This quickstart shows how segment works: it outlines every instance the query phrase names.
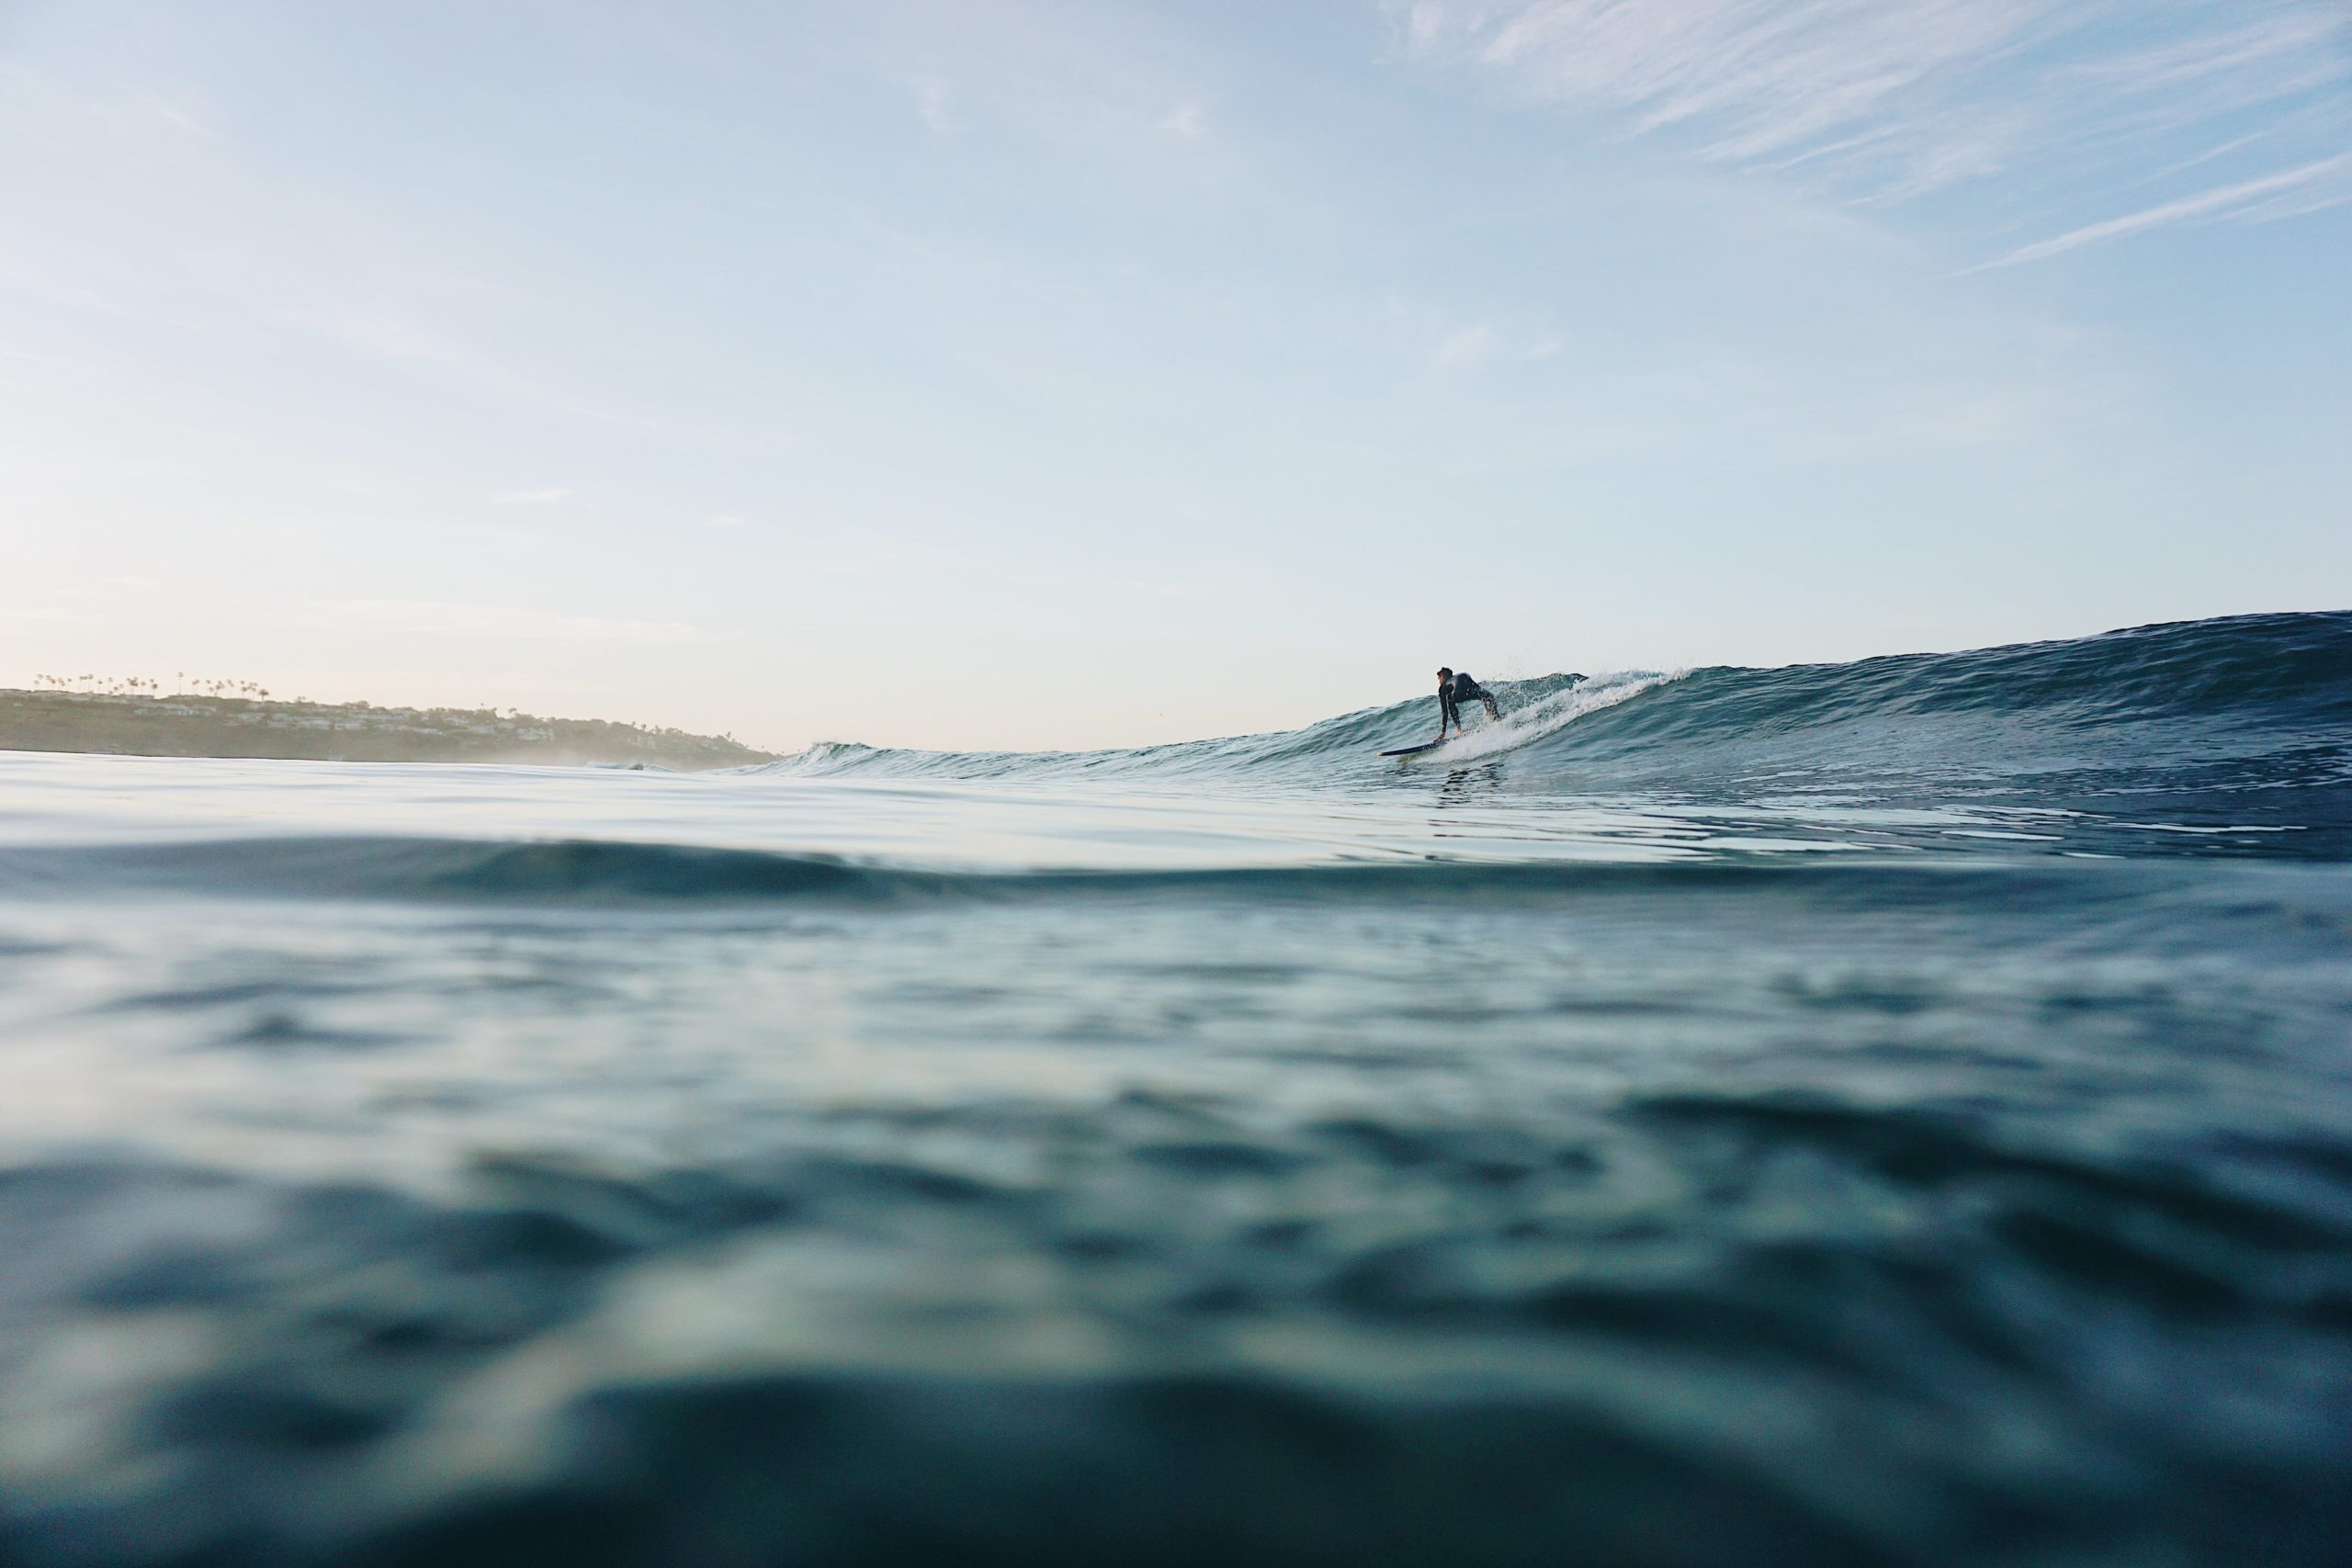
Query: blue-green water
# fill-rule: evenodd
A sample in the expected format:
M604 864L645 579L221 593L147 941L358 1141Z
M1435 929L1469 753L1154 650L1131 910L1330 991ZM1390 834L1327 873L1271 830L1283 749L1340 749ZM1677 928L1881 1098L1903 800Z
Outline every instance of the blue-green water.
M1057 758L820 749L767 770L717 775L0 755L0 1563L2313 1563L2344 1562L2352 1517L2352 615L2250 617L1964 656L1504 684L1505 724L1403 766L1370 755L1434 728L1430 698L1276 736Z

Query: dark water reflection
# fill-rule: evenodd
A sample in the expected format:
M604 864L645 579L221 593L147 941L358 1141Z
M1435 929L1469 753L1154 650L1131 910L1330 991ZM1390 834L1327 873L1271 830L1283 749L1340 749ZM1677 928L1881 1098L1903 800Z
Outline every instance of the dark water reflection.
M171 892L11 905L0 962L10 1073L0 1214L0 1539L15 1562L1999 1562L2328 1561L2345 1537L2352 1367L2352 881L2341 868L2201 863L1800 863L1306 871L997 886L827 885L681 903L671 883L537 883L532 897L207 901Z

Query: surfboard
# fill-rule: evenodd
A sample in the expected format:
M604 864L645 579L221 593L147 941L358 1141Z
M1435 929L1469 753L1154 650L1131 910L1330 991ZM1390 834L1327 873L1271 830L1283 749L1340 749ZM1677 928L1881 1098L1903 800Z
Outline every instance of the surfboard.
M1432 750L1446 743L1443 739L1409 747L1380 751L1378 755L1385 758L1414 755Z

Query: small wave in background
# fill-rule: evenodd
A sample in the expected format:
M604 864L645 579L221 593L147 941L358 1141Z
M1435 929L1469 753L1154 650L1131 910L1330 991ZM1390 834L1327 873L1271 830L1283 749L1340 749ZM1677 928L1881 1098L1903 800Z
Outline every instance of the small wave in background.
M2246 616L2030 647L1774 671L1717 669L1497 682L1506 716L1422 759L1374 756L1434 732L1427 695L1283 733L1096 754L923 753L835 745L733 775L10 755L0 779L0 1560L15 1565L994 1563L2223 1564L2341 1562L2352 1506L2352 615Z

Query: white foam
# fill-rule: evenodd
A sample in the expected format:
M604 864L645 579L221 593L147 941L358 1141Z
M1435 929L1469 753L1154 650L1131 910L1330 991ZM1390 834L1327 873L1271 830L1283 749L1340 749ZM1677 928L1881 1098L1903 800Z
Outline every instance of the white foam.
M1615 705L1658 686L1681 679L1688 671L1620 671L1596 675L1459 737L1443 747L1407 761L1451 763L1509 752L1555 733L1584 716Z

